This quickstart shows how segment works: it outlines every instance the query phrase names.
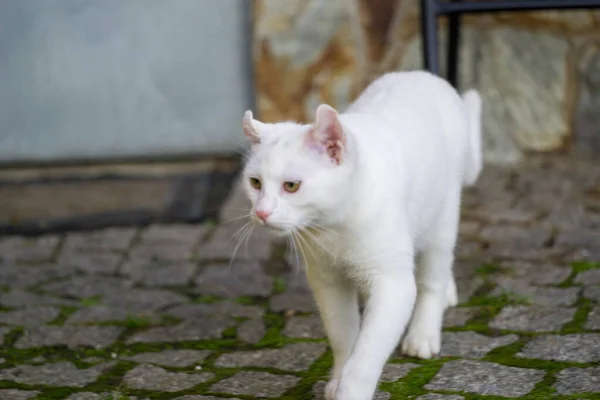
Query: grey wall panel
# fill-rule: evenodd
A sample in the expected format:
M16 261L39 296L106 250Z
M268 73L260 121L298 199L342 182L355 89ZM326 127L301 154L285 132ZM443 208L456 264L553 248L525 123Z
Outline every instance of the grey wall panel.
M241 142L240 122L244 110L251 107L250 64L248 54L248 0L0 0L0 162L35 161L227 152L237 149Z

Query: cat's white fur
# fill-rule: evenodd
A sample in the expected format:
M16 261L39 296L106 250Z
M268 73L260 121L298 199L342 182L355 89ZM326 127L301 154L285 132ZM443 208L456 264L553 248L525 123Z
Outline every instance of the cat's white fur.
M333 377L326 387L326 400L367 400L372 398L384 365L404 334L401 351L410 356L429 358L440 352L442 318L445 307L457 303L456 287L452 274L453 255L457 234L461 189L475 182L482 167L480 130L481 100L476 91L469 91L462 97L445 81L425 71L389 73L374 81L344 113L340 114L327 105L318 106L315 124L305 125L288 122L269 124L256 121L248 111L244 118L244 131L252 141L252 151L244 170L245 189L252 204L251 217L275 233L294 236L304 255L307 275L323 320L334 355ZM297 192L289 193L281 186L286 182L301 182ZM249 183L250 177L259 179L262 186L258 190ZM365 305L362 317L359 313L359 297L364 297ZM256 217L256 210L268 216L264 221Z

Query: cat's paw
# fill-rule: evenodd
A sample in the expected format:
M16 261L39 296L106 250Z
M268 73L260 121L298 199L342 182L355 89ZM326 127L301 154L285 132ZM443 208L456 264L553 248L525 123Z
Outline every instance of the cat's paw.
M446 303L446 308L456 306L458 303L458 297L456 285L454 279L451 279L449 283L445 293Z
M333 379L329 381L325 387L325 400L336 400L336 394L339 384L339 380L337 379Z
M424 359L429 359L439 354L441 345L441 340L440 333L409 332L409 333L402 342L402 353L409 356Z

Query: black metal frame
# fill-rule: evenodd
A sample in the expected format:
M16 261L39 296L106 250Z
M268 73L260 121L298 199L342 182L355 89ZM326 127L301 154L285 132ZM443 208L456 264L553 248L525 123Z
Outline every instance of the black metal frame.
M438 29L437 20L439 16L448 16L447 80L456 87L458 83L458 69L461 22L460 18L461 14L507 11L522 11L564 9L591 9L600 8L600 0L474 0L470 1L452 0L443 1L437 0L421 0L421 26L423 41L424 68L439 76L438 41Z

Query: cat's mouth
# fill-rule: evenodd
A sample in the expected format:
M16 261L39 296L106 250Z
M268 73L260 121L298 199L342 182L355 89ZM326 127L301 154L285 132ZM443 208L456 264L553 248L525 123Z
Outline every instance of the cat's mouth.
M294 230L289 227L280 225L269 222L265 222L257 219L253 219L254 223L262 227L270 234L277 237L283 237L290 236Z
M272 235L273 235L277 237L284 237L289 236L291 235L291 231L279 227L275 227L266 225L265 227L267 231L268 232Z

